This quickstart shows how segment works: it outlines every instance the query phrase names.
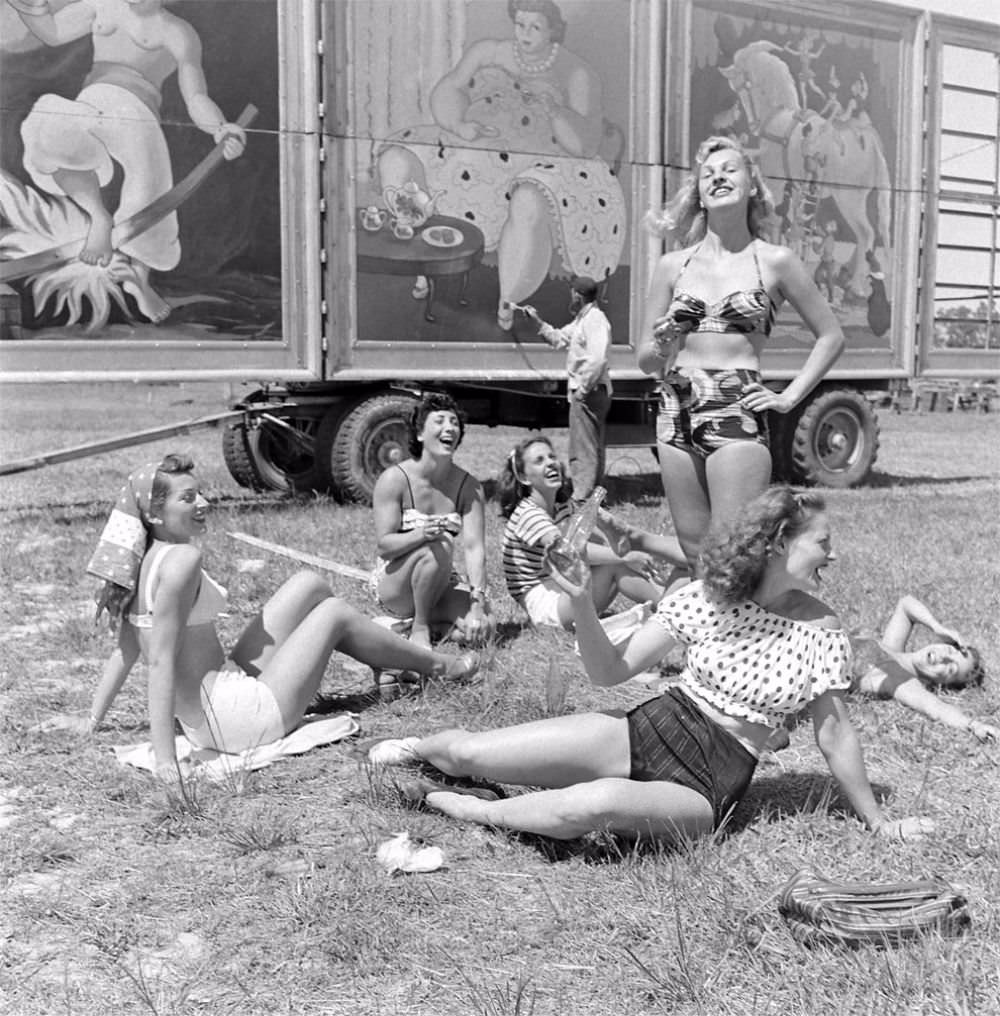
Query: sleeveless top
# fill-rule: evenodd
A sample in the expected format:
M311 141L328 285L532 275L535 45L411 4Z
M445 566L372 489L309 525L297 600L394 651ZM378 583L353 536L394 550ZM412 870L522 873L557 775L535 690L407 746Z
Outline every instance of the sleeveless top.
M711 333L738 333L747 334L758 332L768 336L773 325L776 311L774 304L764 286L755 243L751 241L751 248L757 273L758 288L746 291L735 291L716 301L708 303L689 292L677 288L677 284L694 255L700 250L701 244L693 250L683 264L676 280L673 298L665 315L680 326L687 326L687 330Z
M198 593L187 620L188 627L211 623L228 607L228 591L214 580L202 569ZM153 616L151 608L155 579L166 554L171 548L170 544L159 547L147 571L145 586L145 600L148 608L146 613L128 613L127 620L137 629L151 629L153 625Z
M405 532L411 531L431 520L440 520L450 524L457 529L461 528L462 518L458 511L435 515L421 512L414 507L415 503L411 483L405 470L398 463L396 467L404 475L409 495L410 507L403 507L400 531ZM463 488L470 474L465 473L457 491L454 501L456 508L460 505Z

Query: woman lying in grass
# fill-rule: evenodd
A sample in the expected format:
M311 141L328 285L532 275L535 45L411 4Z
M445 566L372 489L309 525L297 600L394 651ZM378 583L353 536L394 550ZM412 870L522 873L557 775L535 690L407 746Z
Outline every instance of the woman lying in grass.
M552 576L545 551L563 534L572 514L564 472L547 437L533 436L518 444L509 455L499 481L500 514L508 520L504 531L501 554L505 579L510 595L523 606L533 625L571 628L573 624L573 610L567 593ZM603 511L598 526L614 544L597 533L585 549L591 573L589 588L598 613L606 609L619 594L637 603L660 600L665 587L659 571L664 566L686 565L678 541L618 525L610 514Z
M890 698L936 722L972 733L980 741L1000 741L1000 728L972 717L958 707L939 698L936 689L954 689L983 684L984 674L980 654L955 631L942 625L925 604L910 595L899 600L880 638L852 638L854 653L851 690L880 698ZM930 630L939 640L916 650L907 650L906 645L917 624ZM778 751L789 743L787 731L778 729L769 740L768 748Z
M887 819L875 800L843 698L850 683L850 645L839 621L815 595L821 569L833 561L827 517L821 497L775 487L751 502L729 526L708 536L701 557L702 578L664 597L650 619L625 644L612 645L598 619L588 578L581 586L563 585L572 609L582 661L593 683L605 686L618 684L660 660L677 641L689 647L679 684L621 717L597 713L564 716L482 733L452 730L421 739L414 737L378 743L368 753L372 764L399 764L424 760L447 774L547 788L504 800L487 800L425 781L416 785L428 805L455 818L563 839L602 829L633 836L695 836L719 827L744 795L769 734L789 715L810 708L817 742L832 773L859 817L880 836L916 839L934 827L922 818Z
M379 626L336 597L318 575L302 571L283 584L249 624L228 656L221 646L214 623L227 604L227 592L202 569L202 553L195 541L205 534L208 505L192 474L193 462L182 455L168 455L159 463L151 463L131 474L106 525L87 570L105 580L97 611L107 610L114 626L120 624L117 648L107 663L88 718L77 725L93 730L102 719L140 655L148 665L150 734L159 777L175 780L181 771L175 754L174 717L195 747L236 753L278 739L297 726L320 685L330 655L337 649L375 668L402 668L449 678L469 676L478 668L477 656L448 657L408 641Z

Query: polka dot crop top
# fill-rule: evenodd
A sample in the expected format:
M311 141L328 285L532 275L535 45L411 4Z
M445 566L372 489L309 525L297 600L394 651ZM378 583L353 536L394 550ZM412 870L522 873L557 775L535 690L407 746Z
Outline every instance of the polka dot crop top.
M670 635L689 646L680 683L698 697L728 715L774 727L829 690L848 690L851 682L851 648L848 634L842 630L829 630L772 613L750 600L729 606L718 606L706 597L702 582L696 581L662 599L654 616Z

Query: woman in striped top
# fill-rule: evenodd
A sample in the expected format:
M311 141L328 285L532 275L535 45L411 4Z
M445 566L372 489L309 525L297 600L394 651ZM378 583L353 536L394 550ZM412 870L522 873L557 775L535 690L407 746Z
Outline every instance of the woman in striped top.
M533 624L571 628L573 616L569 598L551 577L546 554L548 548L564 531L572 511L565 485L564 472L547 437L533 436L518 444L508 456L499 484L500 513L508 520L503 536L502 561L507 588L513 598L523 606ZM592 540L585 550L591 568L593 599L598 612L605 610L620 593L635 602L658 601L665 590L657 576L659 566L652 553L645 549L627 549L621 556L605 542Z

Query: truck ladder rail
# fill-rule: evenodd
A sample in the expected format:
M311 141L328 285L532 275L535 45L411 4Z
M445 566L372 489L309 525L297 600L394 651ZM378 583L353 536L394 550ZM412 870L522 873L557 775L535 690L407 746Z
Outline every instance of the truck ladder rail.
M108 439L32 456L28 458L0 464L0 476L14 474L137 445L151 442L167 437L188 433L195 429L215 427L222 423L249 417L263 418L270 423L285 427L297 438L302 436L273 413L290 408L295 408L295 403L247 407L131 433Z

